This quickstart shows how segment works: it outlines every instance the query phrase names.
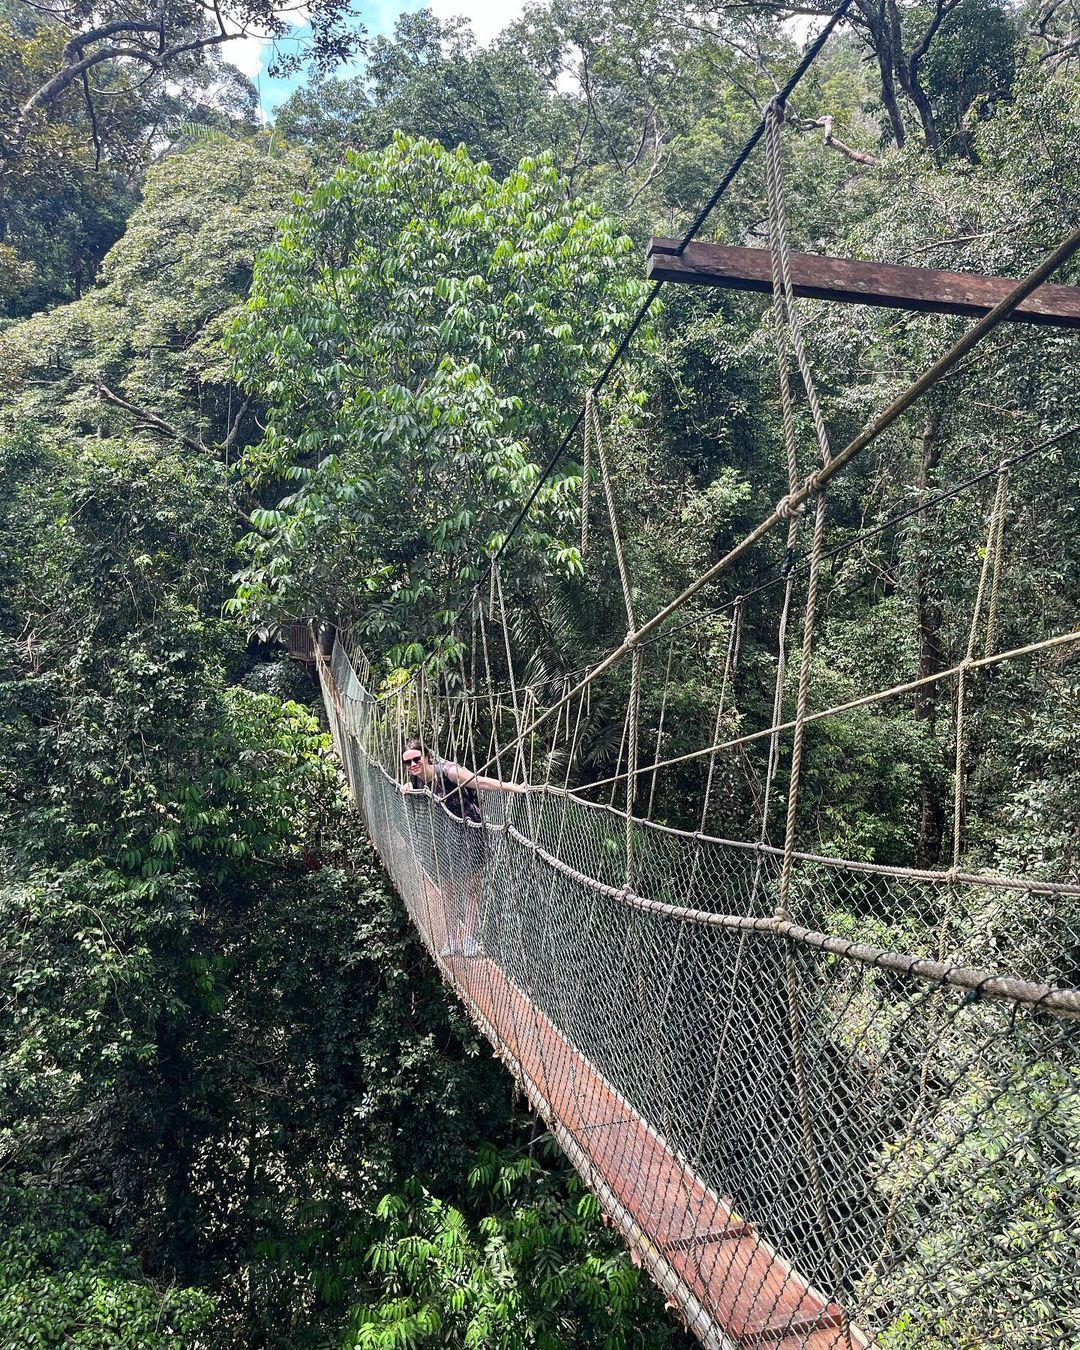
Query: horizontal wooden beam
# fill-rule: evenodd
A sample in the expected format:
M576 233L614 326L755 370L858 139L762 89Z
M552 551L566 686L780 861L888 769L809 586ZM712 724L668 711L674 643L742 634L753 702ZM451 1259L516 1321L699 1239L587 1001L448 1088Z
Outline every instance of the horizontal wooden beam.
M790 258L793 289L797 296L945 314L982 316L1014 289L1015 281L1001 277L842 259L823 255L791 253ZM678 256L678 240L660 237L651 239L647 255L647 273L651 280L706 285L758 292L771 292L771 256L769 250L693 242ZM1080 287L1044 283L1016 308L1012 320L1074 328L1080 327Z

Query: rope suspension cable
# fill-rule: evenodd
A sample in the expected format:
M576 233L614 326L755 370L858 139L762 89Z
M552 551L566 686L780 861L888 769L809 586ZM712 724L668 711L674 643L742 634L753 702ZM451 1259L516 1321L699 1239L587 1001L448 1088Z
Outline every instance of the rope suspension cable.
M659 629L692 598L728 569L817 492L893 425L925 392L948 374L976 345L1011 315L1016 307L1080 249L1080 229L1078 225L993 308L902 391L866 428L805 481L723 556L637 629L635 644ZM575 694L582 684L591 684L616 665L629 653L634 644L624 641L597 663L567 697ZM528 729L530 733L562 707L560 702L548 706Z
M818 710L807 712L803 720L804 725L826 718L836 716L923 688L959 675L961 669L977 670L1045 651L1080 643L1080 628L1026 644L1020 647L961 662L940 672L936 672ZM640 772L646 773L702 758L713 753L753 743L775 734L795 730L796 719L789 720L738 736L643 767ZM611 777L593 781L576 791L589 790L610 785Z
M1080 424L1075 423L1063 429L940 492L890 516L881 522L849 537L823 552L820 560L824 563L850 552L869 540L960 495L990 478L1023 464L1045 450L1080 432ZM734 599L719 604L707 613L694 616L671 628L668 633L676 635L700 624L713 621L717 615L734 606L746 602L788 580L782 570L742 592ZM641 640L644 647L662 640L663 634L655 633ZM803 560L795 560L788 574L798 573L808 564ZM584 673L589 667L582 667L580 671L571 673Z
M664 283L658 280L651 287L613 353L588 392L571 425L559 442L496 550L490 556L473 589L480 590L487 580L492 567L503 556L571 442L585 421L589 396L599 395L624 356L652 307ZM729 188L765 133L767 112L731 162L711 196L698 213L678 244L675 253L679 257L695 238ZM786 101L812 66L831 35L847 14L855 0L841 0L818 35L808 48L776 97L781 102ZM588 527L583 513L582 538L583 549L588 539ZM457 620L471 602L471 597L457 614Z

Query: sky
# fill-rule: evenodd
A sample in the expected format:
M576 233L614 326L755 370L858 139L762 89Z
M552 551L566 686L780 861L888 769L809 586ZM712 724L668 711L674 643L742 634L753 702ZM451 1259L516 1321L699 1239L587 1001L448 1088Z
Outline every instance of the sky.
M292 91L304 83L306 76L302 73L285 80L273 79L266 72L273 59L272 43L255 37L245 37L228 44L223 52L224 57L255 82L259 92L264 120L270 120L277 108ZM503 28L519 15L523 7L522 0L427 0L427 5L441 19L459 15L468 19L479 41L486 44ZM425 0L370 0L362 8L362 18L370 37L392 33L398 15L425 7ZM297 39L303 38L304 28L296 28ZM346 76L351 70L345 66L338 73Z

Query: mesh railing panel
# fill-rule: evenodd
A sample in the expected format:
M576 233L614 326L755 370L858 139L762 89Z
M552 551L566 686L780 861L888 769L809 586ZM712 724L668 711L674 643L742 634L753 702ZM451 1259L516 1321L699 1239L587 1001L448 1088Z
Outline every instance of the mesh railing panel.
M634 889L625 889L625 822L620 813L550 788L515 797L485 793L483 825L465 825L429 794L401 794L378 705L367 698L342 647L320 666L329 721L348 782L385 865L432 953L513 1068L527 1076L533 1099L697 1334L715 1345L1043 1346L1080 1344L1080 1241L1076 1220L1080 1186L1080 998L1066 990L1056 1003L1027 987L1016 998L920 976L914 957L1031 981L1059 978L1039 963L1052 935L1061 947L1062 909L1077 902L1036 885L1006 887L797 856L787 903L795 925L909 960L908 968L855 950L826 950L766 928L775 909L781 861L777 850L638 824L633 832ZM463 961L444 949L453 931L471 926L483 956Z

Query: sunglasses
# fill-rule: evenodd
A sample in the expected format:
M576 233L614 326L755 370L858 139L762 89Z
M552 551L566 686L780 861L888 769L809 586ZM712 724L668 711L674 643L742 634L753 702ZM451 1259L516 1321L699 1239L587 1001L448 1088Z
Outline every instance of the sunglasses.
M422 757L418 755L410 758L403 758L403 762L407 769L411 769L421 763Z

